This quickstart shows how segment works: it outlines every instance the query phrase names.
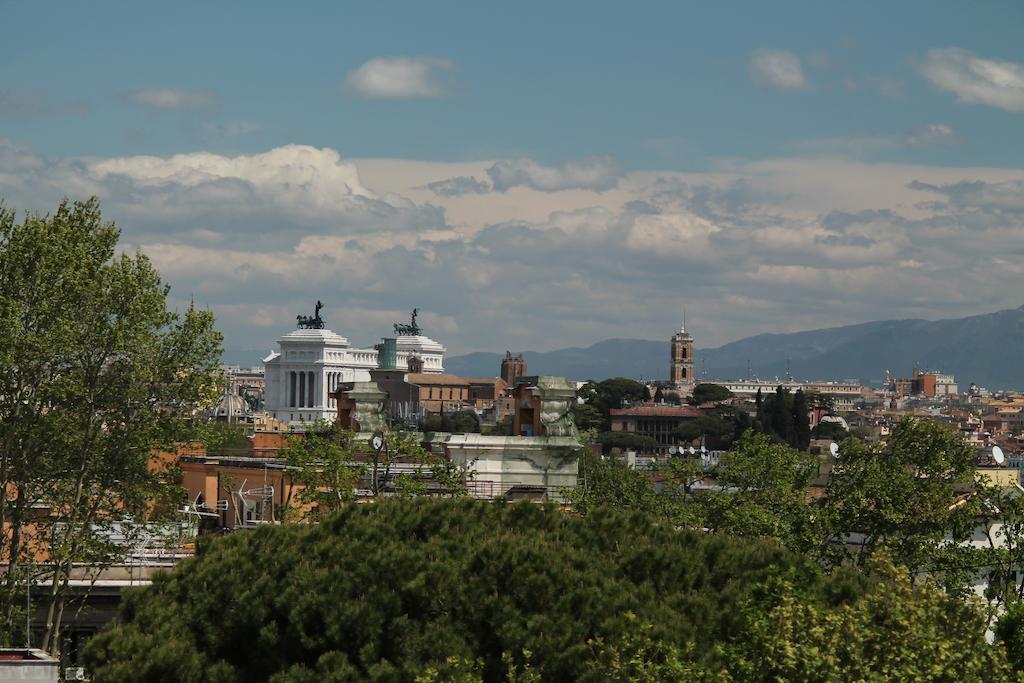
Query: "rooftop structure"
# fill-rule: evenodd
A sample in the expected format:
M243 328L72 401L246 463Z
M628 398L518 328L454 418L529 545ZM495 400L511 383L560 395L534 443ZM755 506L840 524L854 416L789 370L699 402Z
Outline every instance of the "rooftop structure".
M843 411L852 410L855 404L864 394L864 387L855 383L776 381L750 380L728 381L709 380L710 382L724 387L737 396L751 398L755 397L759 390L764 395L775 391L778 386L793 392L799 389L806 393L818 393L832 398L836 411Z

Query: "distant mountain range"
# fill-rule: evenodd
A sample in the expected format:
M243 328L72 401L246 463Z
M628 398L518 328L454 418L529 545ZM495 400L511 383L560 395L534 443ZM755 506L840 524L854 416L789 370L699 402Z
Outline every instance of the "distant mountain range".
M695 373L710 379L734 379L747 377L748 362L753 375L766 380L786 376L787 370L800 380L854 380L874 384L881 383L888 368L897 376L909 376L914 366L954 374L962 389L972 382L993 389L1024 389L1024 306L1014 309L957 319L932 321L913 319L880 321L787 334L759 334L715 348L697 349ZM611 338L584 348L569 348L546 352L523 351L530 374L554 374L576 379L603 379L615 376L664 380L668 376L669 342ZM476 352L444 359L447 372L467 377L496 376L504 353Z

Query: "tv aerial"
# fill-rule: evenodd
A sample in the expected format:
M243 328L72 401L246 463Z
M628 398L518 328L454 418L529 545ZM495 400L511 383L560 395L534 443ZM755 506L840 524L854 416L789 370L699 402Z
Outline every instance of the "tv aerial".
M993 447L991 453L992 458L997 464L1002 465L1005 461L1005 456L1003 451L999 445Z
M839 445L835 442L831 442L829 448L831 455L835 458L839 458Z

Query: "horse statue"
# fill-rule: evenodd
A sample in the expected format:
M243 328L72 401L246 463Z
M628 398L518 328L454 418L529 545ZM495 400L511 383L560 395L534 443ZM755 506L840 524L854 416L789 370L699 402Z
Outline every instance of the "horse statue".
M320 314L320 312L323 307L322 301L317 300L315 307L315 315L311 317L312 316L296 315L297 327L308 329L324 329L325 325L324 321Z
M411 320L410 324L402 324L396 323L393 325L395 336L415 336L420 334L421 330L416 321L418 313L418 309L414 308L411 315Z

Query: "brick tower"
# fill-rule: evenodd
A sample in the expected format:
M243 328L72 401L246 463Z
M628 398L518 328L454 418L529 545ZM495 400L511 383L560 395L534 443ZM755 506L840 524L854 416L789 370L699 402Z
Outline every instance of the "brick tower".
M527 365L525 360L521 354L514 356L508 350L501 364L501 377L506 383L511 388L515 386L519 378L526 375L527 369Z
M679 331L672 336L670 350L671 355L670 374L670 380L675 389L684 395L691 394L695 384L693 369L694 365L694 337L685 330L685 312Z

